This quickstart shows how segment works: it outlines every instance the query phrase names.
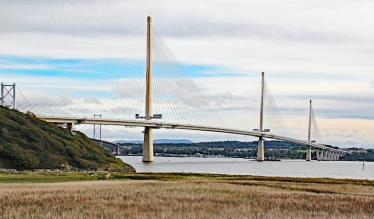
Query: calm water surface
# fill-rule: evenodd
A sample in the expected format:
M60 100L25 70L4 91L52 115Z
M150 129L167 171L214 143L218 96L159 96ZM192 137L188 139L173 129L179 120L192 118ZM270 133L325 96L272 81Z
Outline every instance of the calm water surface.
M183 172L206 173L227 174L250 175L273 176L309 177L349 178L360 179L370 179L374 180L374 162L331 161L313 161L307 162L303 160L283 160L279 162L275 161L260 162L239 158L202 158L188 157L184 158L176 157L155 157L155 161L152 163L142 163L142 156L119 156L123 161L133 165L138 172Z

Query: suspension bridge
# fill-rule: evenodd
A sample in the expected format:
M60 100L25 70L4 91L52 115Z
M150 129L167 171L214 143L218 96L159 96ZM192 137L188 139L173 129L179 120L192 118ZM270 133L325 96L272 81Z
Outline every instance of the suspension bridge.
M336 148L317 143L311 139L311 133L313 116L312 104L310 100L308 130L308 140L302 140L273 133L264 127L265 96L266 92L264 71L262 73L260 103L259 128L250 130L224 127L217 117L212 115L212 111L204 106L209 105L210 100L200 95L200 90L194 82L184 76L177 77L181 67L174 64L174 57L160 37L154 35L152 27L152 17L147 17L147 36L145 53L139 53L141 57L146 54L145 79L138 76L125 75L131 72L139 72L139 58L127 58L127 64L121 63L116 59L110 59L95 61L78 65L73 69L65 72L63 78L75 77L78 73L80 76L74 80L75 84L70 86L69 92L59 98L46 97L29 101L28 110L35 112L39 118L49 122L66 124L68 129L73 129L75 125L84 124L135 127L144 127L144 138L142 162L154 162L153 143L153 130L160 129L173 129L223 133L250 136L258 138L257 161L264 161L264 139L273 139L296 143L307 146L306 161L312 160L311 152L312 148L316 149L317 160L338 160L345 152ZM118 119L112 118L104 118L95 114L93 118L86 115L102 104L107 112L115 112L126 113L132 117ZM2 83L1 88L1 103L5 106L5 101L10 95L12 108L16 108L16 85L6 85ZM81 88L95 80L101 85L74 91L74 85ZM118 98L108 97L110 92L115 93L121 97ZM86 97L79 102L71 99L78 99L80 95ZM153 75L155 67L159 77L154 79ZM111 91L104 84L111 83ZM55 83L56 89L62 85ZM126 105L120 102L126 99ZM78 113L82 115L76 117Z

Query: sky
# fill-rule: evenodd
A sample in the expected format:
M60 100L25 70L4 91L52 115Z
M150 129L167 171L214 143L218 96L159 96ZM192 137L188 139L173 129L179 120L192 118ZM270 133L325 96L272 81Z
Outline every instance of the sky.
M120 112L127 112L131 115L138 111L124 98L138 98L144 94L141 63L136 62L145 58L144 44L146 17L152 15L153 26L157 32L155 60L162 64L165 60L177 61L177 65L168 63L168 75L161 70L157 73L157 62L154 73L159 75L158 83L168 86L172 90L176 83L179 89L185 89L179 97L181 112L188 114L186 104L194 104L200 116L221 117L212 125L248 129L258 128L260 72L265 72L267 86L272 91L267 105L280 110L276 114L282 117L272 120L273 114L265 115L266 124L273 130L297 138L306 140L309 100L313 100L313 109L319 132L318 141L336 146L374 148L374 34L374 2L369 0L311 1L284 0L212 1L180 1L176 0L154 1L134 1L118 0L98 1L0 0L0 81L8 84L16 82L25 97L31 102L43 99L36 108L50 103L58 107L71 105L79 93L85 95L84 104L74 104L80 107L80 113L93 113L93 107L105 116ZM187 139L197 141L232 140L251 141L256 139L243 136L187 131L155 130L154 138ZM94 74L108 69L103 59L120 57L124 62L114 64L113 69L138 69L118 80L114 76L121 71L112 70L111 77L93 76L104 85L86 86L92 78L86 77L87 72ZM142 129L118 127L106 127L111 139L142 140ZM71 72L72 65L86 71L77 78ZM178 76L192 80L179 80L169 72L182 69ZM160 112L168 115L164 105L170 103L159 101ZM89 136L93 130L91 126L81 127ZM191 96L191 87L197 85L198 95ZM169 112L170 118L177 119L177 110ZM193 121L192 114L181 121ZM166 76L175 78L169 81L161 81ZM209 105L210 109L200 108L202 103ZM161 96L166 90L156 87ZM131 87L132 93L125 87ZM247 121L246 114L251 114ZM145 106L140 104L139 109Z

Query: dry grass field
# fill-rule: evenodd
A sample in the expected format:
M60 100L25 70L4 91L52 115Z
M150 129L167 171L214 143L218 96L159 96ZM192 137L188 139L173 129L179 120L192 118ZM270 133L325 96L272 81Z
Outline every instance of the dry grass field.
M0 183L0 218L374 218L374 186L363 183L344 183L345 180L308 182L294 182L290 179L284 180L277 178L251 179L227 178L186 177L181 179L143 180L108 180L77 182L38 183Z

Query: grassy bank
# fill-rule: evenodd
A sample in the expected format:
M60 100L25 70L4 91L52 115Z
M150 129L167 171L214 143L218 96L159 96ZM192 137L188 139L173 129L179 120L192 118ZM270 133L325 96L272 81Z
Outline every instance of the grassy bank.
M332 179L308 179L273 177L236 176L201 174L165 174L159 173L135 174L109 173L75 173L69 176L69 180L96 180L92 181L45 183L27 183L29 179L21 178L29 174L22 174L17 176L20 183L1 183L0 190L0 218L372 218L374 206L374 187L372 181L347 180L345 185L344 180ZM48 181L46 177L53 179L61 179L54 173L45 174L37 173L38 178L37 182ZM14 178L8 181L12 174L1 174L1 182L15 182Z
M310 178L269 177L211 174L177 173L110 173L106 172L84 173L80 172L64 173L53 173L49 172L35 173L0 173L0 218L372 218L374 206L374 181L366 180Z
M342 185L353 185L374 186L374 180L350 179L319 178L309 178L287 177L256 176L244 175L209 174L199 173L139 173L129 172L127 173L115 172L44 172L0 172L0 183L27 183L60 182L83 181L108 180L152 180L169 181L195 179L201 179L234 180L269 181L304 183L316 183Z

